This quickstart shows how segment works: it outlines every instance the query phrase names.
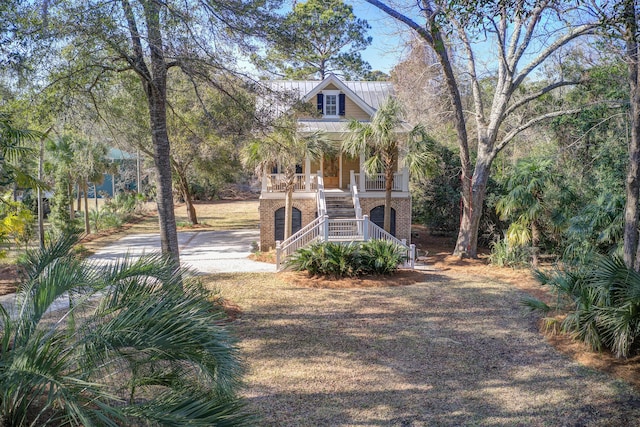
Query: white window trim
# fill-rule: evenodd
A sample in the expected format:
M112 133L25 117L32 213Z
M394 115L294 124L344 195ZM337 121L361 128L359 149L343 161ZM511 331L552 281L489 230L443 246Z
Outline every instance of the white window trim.
M322 92L324 96L323 105L323 117L326 118L339 118L340 107L339 102L339 94L342 92L339 90L323 90ZM336 114L334 115L327 115L326 112L326 107L327 103L326 100L327 95L335 96L336 98Z

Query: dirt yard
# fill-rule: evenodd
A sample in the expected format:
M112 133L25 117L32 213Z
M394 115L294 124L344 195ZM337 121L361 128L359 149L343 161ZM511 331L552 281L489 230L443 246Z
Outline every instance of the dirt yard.
M405 426L510 425L533 426L640 426L640 397L626 383L615 380L608 372L640 389L639 358L619 361L605 354L593 354L567 337L541 336L536 316L527 313L519 302L526 293L543 298L547 296L528 271L489 266L485 255L476 260L463 260L450 256L453 240L432 237L423 227L415 227L415 242L422 256L418 266L424 271L405 271L391 279L369 278L346 281L313 280L296 273L209 276L210 287L219 289L239 316L232 324L238 334L248 368L246 393L252 409L264 416L261 425L286 426L309 425L392 425ZM249 228L257 225L257 200L197 205L198 214L207 230L238 227L238 217ZM88 251L104 245L126 233L157 231L157 216L150 215L119 232L93 237L82 243ZM16 269L8 265L0 269L0 293L14 291ZM183 206L177 206L178 222L182 217Z
M245 395L251 411L261 416L260 426L567 426L640 426L640 397L630 386L602 372L582 366L555 350L538 331L536 320L523 309L519 300L526 294L507 283L469 273L454 276L449 272L427 271L413 284L386 286L373 280L349 288L342 286L323 287L305 283L302 277L292 281L293 273L216 275L208 277L208 284L237 306L240 315L231 324L239 339L239 345L247 364Z

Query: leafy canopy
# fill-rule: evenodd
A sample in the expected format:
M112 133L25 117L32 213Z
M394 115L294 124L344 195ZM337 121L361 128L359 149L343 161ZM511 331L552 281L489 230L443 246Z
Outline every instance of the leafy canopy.
M324 78L330 73L341 75L347 78L363 78L370 70L370 65L362 59L360 52L370 45L372 38L365 34L371 28L366 20L359 19L354 15L352 7L341 0L309 0L295 5L293 11L286 15L282 28L275 30L270 39L266 58L256 60L258 66L280 76L291 79Z

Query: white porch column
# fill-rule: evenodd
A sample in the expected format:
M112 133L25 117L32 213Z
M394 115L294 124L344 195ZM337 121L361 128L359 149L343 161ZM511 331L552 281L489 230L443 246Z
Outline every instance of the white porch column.
M343 188L343 184L342 165L342 152L338 153L339 166L338 170L339 180L339 189L341 189Z
M408 168L404 167L406 168L402 168L402 191L404 192L408 192L409 190L409 173Z
M366 192L366 175L364 167L365 161L365 156L364 152L360 154L359 165L359 191L362 193Z
M268 171L266 165L263 169L262 184L262 192L267 192L268 188L267 183L268 179L268 175L267 173Z
M305 156L305 187L306 191L311 191L311 180L310 175L311 162L309 156Z

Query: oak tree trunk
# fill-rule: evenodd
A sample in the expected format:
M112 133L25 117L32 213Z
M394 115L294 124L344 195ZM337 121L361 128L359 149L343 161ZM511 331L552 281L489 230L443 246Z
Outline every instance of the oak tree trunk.
M198 222L195 207L193 203L193 197L191 193L189 184L186 178L183 174L179 174L180 190L182 194L185 201L185 205L187 212L188 221L193 225L198 224Z
M491 164L491 159L481 159L479 153L473 177L465 179L463 175L463 194L466 192L471 192L471 197L464 201L461 222L455 249L454 254L462 257L466 256L474 258L477 257L477 240L482 210L486 193L486 188L489 176Z

